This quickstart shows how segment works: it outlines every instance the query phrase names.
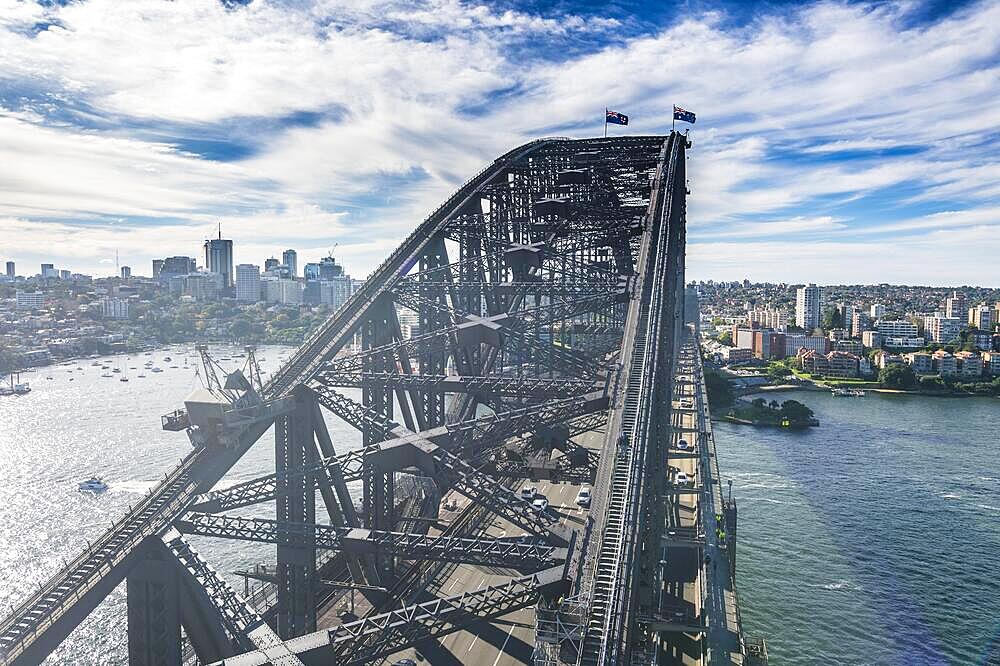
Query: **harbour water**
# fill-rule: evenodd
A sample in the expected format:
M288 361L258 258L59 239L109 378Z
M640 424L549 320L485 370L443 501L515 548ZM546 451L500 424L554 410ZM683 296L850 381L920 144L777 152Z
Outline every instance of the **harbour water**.
M114 368L126 365L130 382L120 382L118 373L106 378L92 358L21 375L34 389L26 396L0 398L0 610L4 615L84 547L145 494L191 449L185 434L161 431L160 416L181 406L185 396L200 385L197 355L189 345L157 350L152 356L132 355L127 362L120 356L97 359ZM58 649L46 664L127 664L125 587L123 583ZM275 559L272 546L191 537L194 547L239 590L244 584L232 571ZM265 435L219 484L229 485L273 471L273 436ZM357 447L361 443L355 431L333 417L327 423L339 452ZM257 352L265 372L276 369L281 358L293 350L282 347L262 347ZM107 492L95 495L78 492L77 484L95 474L111 486ZM221 364L234 369L243 363L238 347L211 347L215 358L230 357ZM273 515L273 505L243 509L239 515ZM142 366L150 359L164 371L154 374Z
M738 581L747 630L767 637L773 665L1000 665L1000 452L996 426L1000 401L985 399L942 399L902 396L835 398L821 393L795 393L815 410L822 426L800 433L716 423L721 470L733 479L739 507ZM131 357L128 384L100 376L103 371L88 360L23 375L35 388L28 396L0 398L0 607L9 610L137 500L190 448L184 434L160 431L158 415L174 410L199 382L194 372L196 357L191 349L178 347ZM124 584L49 658L51 664L121 664L126 663ZM243 583L229 572L262 561L273 561L273 547L191 538L197 550L238 588ZM266 435L221 482L230 485L273 469L273 441ZM359 446L357 433L332 418L327 422L339 451ZM94 496L78 493L77 482L96 474L109 482L110 491ZM289 348L261 348L265 370L274 368ZM152 358L165 372L137 378L145 361ZM253 507L242 515L268 514L270 507ZM218 348L212 354L233 357L238 349ZM767 396L785 400L792 394Z
M824 393L765 394L766 399L798 399L813 408L822 426L799 432L716 423L715 430L721 470L732 479L739 512L737 575L745 629L766 638L773 665L889 665L893 666L1000 665L1000 438L997 427L1000 400L984 398L938 398L897 395L873 395L863 398L834 397Z

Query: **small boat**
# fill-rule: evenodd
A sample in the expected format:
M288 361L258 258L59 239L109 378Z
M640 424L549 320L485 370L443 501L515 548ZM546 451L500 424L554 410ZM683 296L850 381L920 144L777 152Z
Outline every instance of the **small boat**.
M160 373L164 371L160 368L158 367L154 367L150 370L155 373Z
M111 371L116 374L122 373L121 372L121 370L119 368L115 368Z
M141 373L136 376L139 378L145 378L146 376L145 374Z
M167 363L171 362L171 357L167 356L168 357L164 357L163 361Z
M111 373L105 372L100 375L103 378L109 378L114 376Z
M865 391L858 389L835 388L831 390L832 395L836 397L865 397Z
M78 484L79 491L84 492L98 493L106 491L109 486L104 481L97 477L91 477L91 478Z

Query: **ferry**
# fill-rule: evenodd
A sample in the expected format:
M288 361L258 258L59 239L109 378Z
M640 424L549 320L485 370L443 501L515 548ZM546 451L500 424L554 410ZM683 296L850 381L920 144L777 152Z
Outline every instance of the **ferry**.
M831 390L832 395L836 397L865 397L865 392L860 389L835 388Z
M4 386L0 387L0 395L6 396L13 395L25 395L31 391L30 385L26 382L24 383L12 383L10 387Z
M109 487L102 479L95 477L91 477L91 478L78 484L79 491L84 492L98 493L106 491Z

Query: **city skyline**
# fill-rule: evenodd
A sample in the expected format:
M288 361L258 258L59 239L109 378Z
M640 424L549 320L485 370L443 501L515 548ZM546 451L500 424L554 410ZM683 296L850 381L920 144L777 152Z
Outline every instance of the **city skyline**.
M16 172L0 172L0 228L6 253L25 266L50 261L88 274L112 267L115 248L135 267L148 266L157 248L198 246L221 222L243 246L233 259L239 264L293 246L305 257L320 255L335 242L363 275L448 194L496 154L537 135L599 136L606 104L631 116L629 127L612 127L613 134L668 132L672 102L699 113L692 130L689 264L691 278L834 282L847 271L859 282L999 285L993 262L999 217L991 78L996 76L1000 2L830 3L693 3L674 15L668 6L562 4L557 11L517 2L503 9L440 0L425 12L395 1L363 6L131 2L92 1L66 4L13 3L0 27L0 46L9 57L0 85L0 162L18 166ZM140 51L149 55L142 64L127 55Z

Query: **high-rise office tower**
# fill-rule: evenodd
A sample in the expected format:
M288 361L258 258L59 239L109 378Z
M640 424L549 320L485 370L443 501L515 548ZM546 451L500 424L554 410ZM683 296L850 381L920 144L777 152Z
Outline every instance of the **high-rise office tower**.
M332 256L329 256L322 259L320 263L320 280L332 280L345 274L342 266L336 262Z
M261 294L261 284L260 271L258 265L248 264L240 264L235 267L236 283L236 298L238 301L254 303L260 300Z
M161 275L187 275L196 271L196 262L194 258L183 256L176 256L164 258L160 272ZM154 263L154 271L155 269L155 261Z
M271 271L281 265L277 258L272 257L265 260L264 264L264 268L265 272Z
M288 267L290 275L294 279L297 275L297 254L295 250L291 249L287 249L282 254L282 263Z
M15 267L15 262L11 261L6 261L6 276L12 279L16 276Z
M152 262L152 275L153 279L157 279L162 271L164 266L165 261L161 259L153 259Z
M46 278L58 278L58 272L54 268L54 264L48 263L41 263L41 277Z
M798 288L796 296L796 325L801 328L807 331L811 331L820 325L820 321L822 289L814 284L810 284L806 286Z
M123 280L127 280L131 278L131 270L130 266L120 266L120 276Z
M205 266L208 271L219 274L223 276L223 289L231 289L234 285L233 256L233 244L232 240L221 238L221 224L217 239L206 240L204 245L205 255Z

